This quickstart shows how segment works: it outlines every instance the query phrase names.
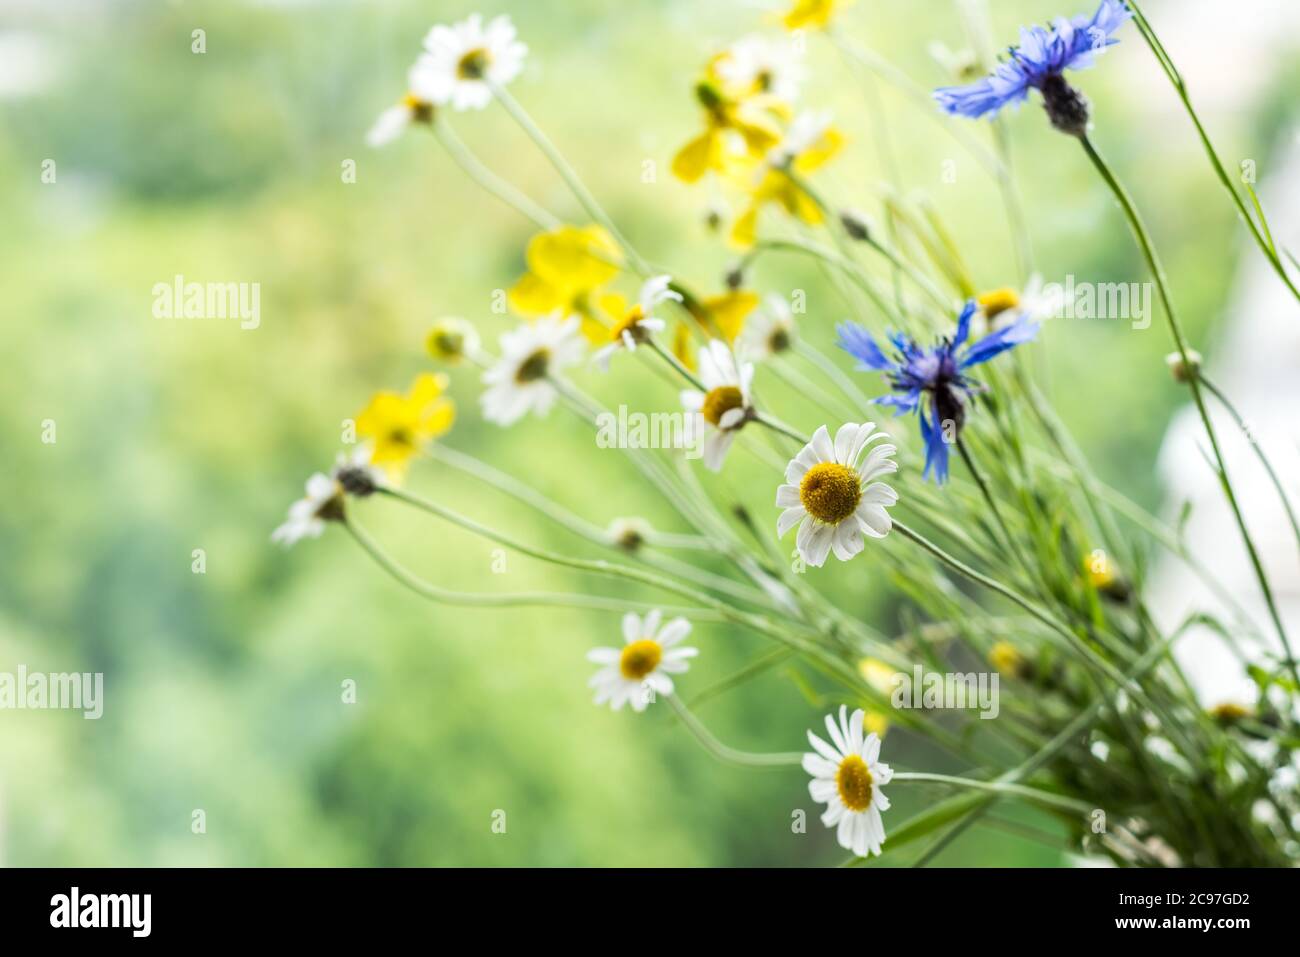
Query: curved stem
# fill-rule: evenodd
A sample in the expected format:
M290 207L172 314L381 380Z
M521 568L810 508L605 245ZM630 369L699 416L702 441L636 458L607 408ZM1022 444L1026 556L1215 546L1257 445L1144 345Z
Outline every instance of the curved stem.
M1202 373L1198 371L1197 375L1204 386L1224 407L1234 419L1241 431L1245 434L1279 496L1298 544L1300 544L1300 524L1284 487L1262 447L1253 437L1246 422L1223 392Z
M564 180L589 215L607 230L628 256L636 272L643 277L650 275L649 266L621 232L580 178L576 172L518 101L503 87L497 84L489 83L494 95L506 111L533 141Z
M1288 666L1294 680L1300 685L1300 670L1274 597L1271 585L1238 503L1197 376L1189 376L1188 384L1212 450L1221 486L1231 510L1286 656ZM1186 368L1193 368L1184 336L1173 307L1162 265L1155 251L1144 223L1129 195L1087 137L1081 135L1080 141L1086 153L1120 204L1155 282L1177 350Z
M511 184L493 172L462 142L439 111L432 125L433 132L454 162L473 180L486 191L534 223L539 229L546 231L553 230L562 224L559 219L536 203Z
M803 755L799 753L757 753L740 751L723 744L699 721L676 695L667 695L667 699L682 722L702 746L719 760L725 763L743 767L763 767L767 768L797 766L801 764Z
M668 614L682 615L698 621L721 621L725 617L710 609L639 602L586 594L569 594L544 592L470 593L441 588L418 577L395 560L352 518L341 522L348 532L376 563L401 584L417 594L441 604L470 607L510 607L531 606L580 608L625 613L630 610L661 610Z
M1046 806L1087 814L1093 810L1088 803L1026 786L998 781L985 781L946 775L921 772L895 772L890 782L920 782L935 783L1009 796L1019 797L1040 803Z

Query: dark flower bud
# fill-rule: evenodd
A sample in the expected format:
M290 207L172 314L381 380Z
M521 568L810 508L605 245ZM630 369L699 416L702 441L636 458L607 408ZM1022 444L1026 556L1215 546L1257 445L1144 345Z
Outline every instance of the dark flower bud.
M1045 109L1053 126L1062 132L1078 137L1085 135L1090 118L1090 108L1088 99L1078 90L1069 84L1061 74L1051 74L1043 82L1041 88Z
M376 476L374 470L365 466L353 465L345 465L338 468L335 473L335 479L347 494L357 497L365 497L374 493L377 488Z
M867 241L870 237L870 230L866 218L861 214L853 210L846 209L840 212L840 221L847 235L855 241Z

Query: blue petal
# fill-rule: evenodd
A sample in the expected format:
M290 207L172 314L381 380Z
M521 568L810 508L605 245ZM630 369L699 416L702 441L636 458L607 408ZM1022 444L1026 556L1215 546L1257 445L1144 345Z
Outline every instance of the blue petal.
M917 410L922 394L919 389L913 389L901 394L886 395L871 400L872 404L892 407L896 410L895 414L900 414Z
M936 484L943 484L947 480L949 472L948 461L949 452L947 444L944 440L943 431L936 422L933 426L927 418L925 410L921 409L919 417L922 437L927 452L922 476L924 481L933 469Z
M959 316L957 331L952 343L952 347L954 351L964 344L968 337L972 317L976 311L977 305L975 300L968 300Z
M962 369L988 361L999 354L1025 342L1031 341L1036 335L1039 329L1039 323L1022 318L972 344L959 361L959 365Z
M858 360L863 368L881 371L892 371L896 368L895 364L887 358L868 331L857 323L845 322L836 326L839 337L838 346Z

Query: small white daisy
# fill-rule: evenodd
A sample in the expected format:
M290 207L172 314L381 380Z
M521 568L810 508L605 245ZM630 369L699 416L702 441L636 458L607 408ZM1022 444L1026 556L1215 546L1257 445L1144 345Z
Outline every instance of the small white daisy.
M271 541L289 548L303 538L318 538L324 530L326 521L337 520L343 516L344 489L334 477L316 472L306 482L305 497L294 502L289 508L287 521L275 529L271 536Z
M786 39L774 39L759 35L751 35L734 42L717 61L717 73L737 96L767 94L791 104L796 100L806 72L794 44Z
M675 685L669 675L683 673L688 670L688 659L698 654L698 649L691 647L675 647L691 632L691 624L679 616L660 627L662 615L658 609L648 612L644 619L630 611L623 617L622 628L625 644L621 649L606 647L594 649L586 655L589 661L602 667L587 683L596 690L595 704L609 703L613 710L619 710L627 702L636 712L643 712L658 694L671 695Z
M751 390L754 368L752 362L739 364L726 344L719 340L711 340L699 353L699 377L706 391L685 390L680 394L683 407L690 412L700 412L708 428L703 445L703 462L711 471L719 471L736 434L753 416Z
M892 457L897 450L891 443L875 447L858 466L860 455L871 442L888 435L874 431L874 423L849 423L840 427L832 444L828 429L823 424L786 469L786 483L777 489L776 505L784 509L777 522L778 537L782 537L798 523L797 548L804 561L815 567L822 566L831 550L839 560L847 561L864 549L864 534L883 539L893 527L886 508L899 500L894 488L874 480L899 469Z
M760 361L789 350L795 342L795 320L790 305L784 297L772 293L765 300L763 306L752 314L747 322L739 340L738 350L744 357Z
M859 708L846 718L847 708L841 705L838 724L831 714L825 720L831 743L827 743L809 731L808 740L816 753L804 753L802 767L813 779L808 786L812 800L828 805L821 817L824 826L836 828L838 845L860 857L880 855L885 837L881 812L890 809L890 802L880 789L892 779L892 769L878 760L882 742L876 733L864 734L864 711Z
M484 25L481 15L473 14L465 20L450 26L435 25L424 40L425 52L417 63L418 74L412 73L412 92L437 105L449 104L454 110L483 109L493 98L491 85L505 86L521 72L528 47L517 39L515 27L507 15L499 15Z
M531 411L543 416L550 410L557 393L550 377L563 368L580 362L586 347L579 333L580 323L576 317L564 318L557 314L524 325L500 337L502 356L482 377L487 388L481 398L484 417L500 425L510 425Z
M593 360L602 371L608 371L609 363L614 353L621 347L633 352L638 344L644 342L654 333L662 332L665 327L664 321L653 315L654 308L666 301L682 302L683 296L670 288L671 276L661 275L646 280L641 287L638 303L631 308L626 317L610 330L611 342L593 354Z
M432 123L432 105L408 94L397 104L383 111L366 134L366 142L369 147L376 148L384 146L400 137L410 125L417 123Z

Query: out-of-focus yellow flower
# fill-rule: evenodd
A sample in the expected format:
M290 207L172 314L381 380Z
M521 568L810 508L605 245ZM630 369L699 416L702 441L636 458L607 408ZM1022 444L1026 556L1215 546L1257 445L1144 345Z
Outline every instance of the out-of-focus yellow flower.
M858 663L858 670L868 685L880 693L886 695L891 695L895 687L894 677L898 673L897 669L878 659L868 657L861 659Z
M1227 701L1210 708L1208 713L1220 724L1229 725L1253 716L1253 710L1237 702Z
M425 444L450 430L455 414L454 403L443 395L447 382L446 376L424 373L416 378L410 390L405 396L389 391L377 392L356 419L357 434L373 441L372 464L385 470L391 480L398 481L404 476L410 460Z
M728 344L734 343L744 327L746 320L760 304L760 297L755 293L743 290L733 290L721 295L705 298L702 303L706 328L711 323L713 332L720 335Z
M601 294L600 289L620 273L622 260L618 245L606 230L597 224L583 227L565 225L537 235L528 242L525 258L528 269L507 293L507 300L512 309L522 316L533 318L554 314L577 315L582 321L582 332L592 343L603 343L609 339L609 315L621 315L627 305L604 300L613 294Z
M1008 641L998 641L991 648L989 654L989 660L999 673L1010 678L1026 678L1030 673L1030 667L1029 663L1022 653Z
M991 322L998 316L1009 310L1016 309L1020 303L1020 297L1017 291L1009 287L1005 287L981 293L977 297L977 302L986 319Z
M885 736L890 724L888 716L880 712L867 710L864 715L864 728L866 732L876 734L882 738Z
M675 328L673 337L672 348L673 354L684 367L693 372L698 370L698 362L690 327L686 322L679 322Z
M780 146L763 169L750 192L748 205L734 223L729 238L738 248L749 248L756 242L759 212L768 204L777 204L792 216L809 225L819 225L825 220L824 212L813 197L787 171L785 165L800 178L811 173L832 159L843 148L844 138L824 117L802 116L795 120Z
M774 97L763 94L738 98L725 92L712 63L706 75L695 87L696 96L704 111L706 129L680 149L673 159L671 168L674 175L686 183L695 183L710 171L734 175L738 168L754 164L779 142L781 135L777 120L788 108Z
M850 6L853 0L795 0L793 6L782 18L782 22L787 29L792 31L807 28L825 28L833 17L841 10Z
M1087 556L1084 561L1084 569L1091 586L1100 591L1104 590L1113 584L1116 578L1115 569L1106 552L1101 549L1096 549Z

